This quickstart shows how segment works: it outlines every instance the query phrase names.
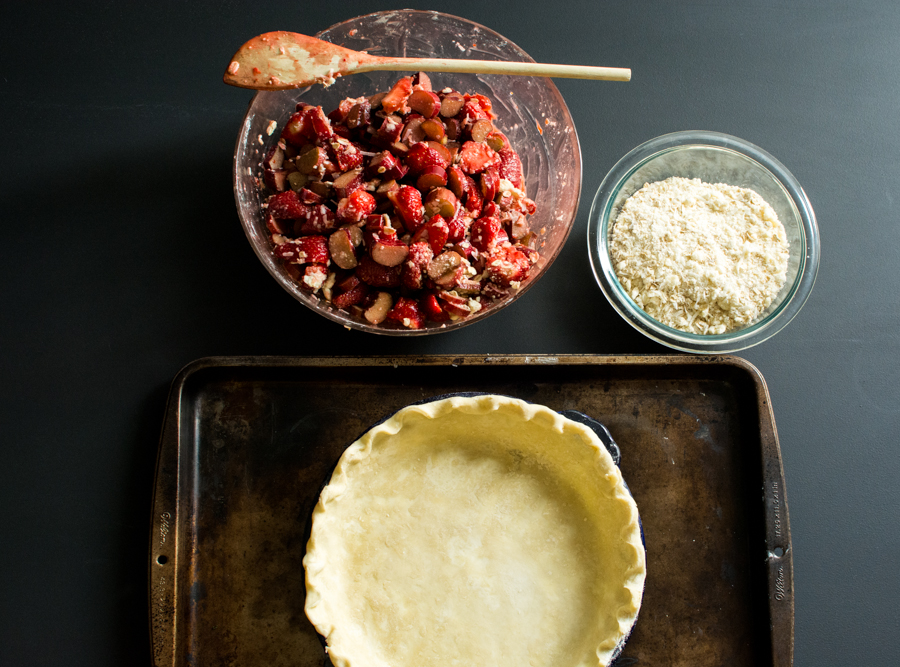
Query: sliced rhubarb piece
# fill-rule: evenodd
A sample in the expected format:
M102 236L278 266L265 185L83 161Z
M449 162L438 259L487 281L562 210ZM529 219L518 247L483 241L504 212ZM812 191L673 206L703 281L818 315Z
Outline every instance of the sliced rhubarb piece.
M297 193L300 201L305 204L312 205L316 205L325 204L326 198L318 194L307 188L301 188Z
M496 166L490 166L483 171L480 175L480 189L485 202L492 202L498 194L500 182L499 168Z
M421 127L425 119L421 115L415 114L410 114L407 118L400 139L406 146L411 146L426 139L425 131Z
M288 172L283 169L272 170L267 168L264 172L264 182L268 188L277 192L281 192L288 188Z
M388 319L398 322L408 329L421 329L424 325L424 318L416 300L404 297L400 297L387 314Z
M455 216L458 206L458 200L450 189L443 187L436 187L429 192L426 196L425 203L425 216L429 218L435 215L440 215L447 219L451 219Z
M493 123L488 119L480 119L474 122L470 130L471 139L476 142L484 142L490 133L491 134L494 130Z
M469 175L479 173L489 167L500 163L500 158L497 152L484 143L468 141L462 145L460 152L458 164L463 171Z
M442 96L440 111L440 115L446 118L450 118L455 116L462 110L465 103L465 98L460 92L452 91Z
M453 317L462 318L468 317L471 313L471 309L469 299L461 296L453 292L441 290L436 293L437 298L441 301L443 310Z
M441 187L445 185L447 181L447 172L441 167L434 166L426 169L420 174L416 181L416 188L426 192L432 188Z
M395 237L388 236L379 238L375 240L370 249L370 253L373 260L382 266L391 267L396 267L403 263L407 258L409 251L408 245L403 241Z
M466 176L458 166L454 165L447 170L447 186L456 196L459 200L463 200L466 190Z
M349 111L345 120L346 126L352 129L364 128L368 126L370 122L371 104L367 98L359 98L356 104L353 105Z
M270 170L281 170L284 166L285 152L281 147L276 144L269 149L263 163L264 168Z
M425 72L419 71L413 77L413 90L425 90L429 91L433 90L431 79Z
M355 169L344 173L334 179L333 184L337 197L340 199L347 197L356 190L360 189L365 187L365 183L362 173L362 169Z
M485 138L485 142L493 149L499 152L507 149L511 149L511 145L507 137L501 132L494 130Z
M379 292L376 296L373 303L365 311L364 316L367 321L372 324L379 324L385 320L393 305L393 298L388 292Z
M420 89L412 92L407 99L407 103L410 109L420 114L425 118L432 118L438 115L442 104L441 100L435 92Z
M293 223L288 220L279 220L270 214L266 214L266 227L269 232L274 235L290 235L293 230Z
M304 109L296 112L289 118L282 133L282 138L294 145L298 147L302 146L310 142L315 137L308 115Z
M356 249L350 234L349 228L345 227L337 230L332 233L329 238L329 249L332 260L339 268L349 270L355 268L358 264ZM355 227L351 229L359 229Z
M430 140L441 142L446 135L446 130L444 125L439 119L431 118L423 121L420 126L426 137Z
M427 273L430 279L436 284L442 287L449 288L453 287L457 281L458 270L463 264L463 258L457 253L453 251L446 251L435 257L429 264L427 268Z

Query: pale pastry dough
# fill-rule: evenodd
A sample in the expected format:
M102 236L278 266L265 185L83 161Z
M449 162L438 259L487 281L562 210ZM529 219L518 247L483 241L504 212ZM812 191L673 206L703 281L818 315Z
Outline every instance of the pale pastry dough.
M592 667L607 665L634 623L640 605L645 575L645 556L640 535L637 508L608 452L591 430L543 406L494 395L451 398L405 408L352 444L342 456L313 514L312 532L304 562L307 587L306 614L327 642L330 659L336 667L440 667L486 665L501 667Z

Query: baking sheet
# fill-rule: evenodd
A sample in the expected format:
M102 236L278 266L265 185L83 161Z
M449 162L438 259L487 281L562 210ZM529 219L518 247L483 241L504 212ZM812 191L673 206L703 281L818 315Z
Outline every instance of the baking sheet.
M764 380L750 364L736 357L486 356L395 358L208 358L190 364L174 379L162 432L151 523L149 570L150 625L154 664L160 667L199 665L329 665L321 640L304 615L305 585L302 564L311 513L321 487L345 447L376 421L411 402L461 390L503 393L561 410L579 410L606 424L622 451L622 472L638 504L646 540L648 572L642 609L634 631L616 665L791 665L793 646L793 593L789 522L777 434Z

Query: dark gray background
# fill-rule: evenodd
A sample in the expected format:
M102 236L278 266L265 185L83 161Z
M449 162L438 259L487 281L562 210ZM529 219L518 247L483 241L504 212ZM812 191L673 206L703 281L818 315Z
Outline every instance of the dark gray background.
M4 10L0 26L0 202L0 427L3 566L0 570L0 663L7 665L148 665L146 584L147 534L156 449L168 384L182 365L206 355L315 355L483 353L664 353L618 318L592 280L584 240L590 202L601 178L624 153L649 138L675 130L706 129L737 135L775 154L802 183L818 215L823 255L817 284L803 312L777 337L740 355L757 365L768 382L782 446L793 538L796 596L796 666L900 664L898 447L900 346L900 230L897 223L900 86L900 2L833 2L479 2L462 0L451 5L282 2L163 3L27 3ZM634 80L627 84L557 81L578 128L585 161L581 209L568 244L548 274L520 301L477 326L435 337L401 340L348 332L299 305L270 278L249 248L235 213L229 172L236 132L251 94L221 84L223 70L236 47L257 33L283 28L311 34L357 14L403 6L447 11L495 28L541 61L632 67Z

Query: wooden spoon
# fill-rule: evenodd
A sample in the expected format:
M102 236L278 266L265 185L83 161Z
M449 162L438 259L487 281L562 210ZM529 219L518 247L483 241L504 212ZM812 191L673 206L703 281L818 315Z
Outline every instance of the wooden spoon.
M631 69L477 60L385 57L373 56L341 47L322 40L292 32L278 31L263 34L250 40L238 50L227 69L224 80L228 85L259 90L282 90L307 86L317 83L332 84L335 78L361 72L388 71L460 72L469 73L522 75L624 81L630 80Z

